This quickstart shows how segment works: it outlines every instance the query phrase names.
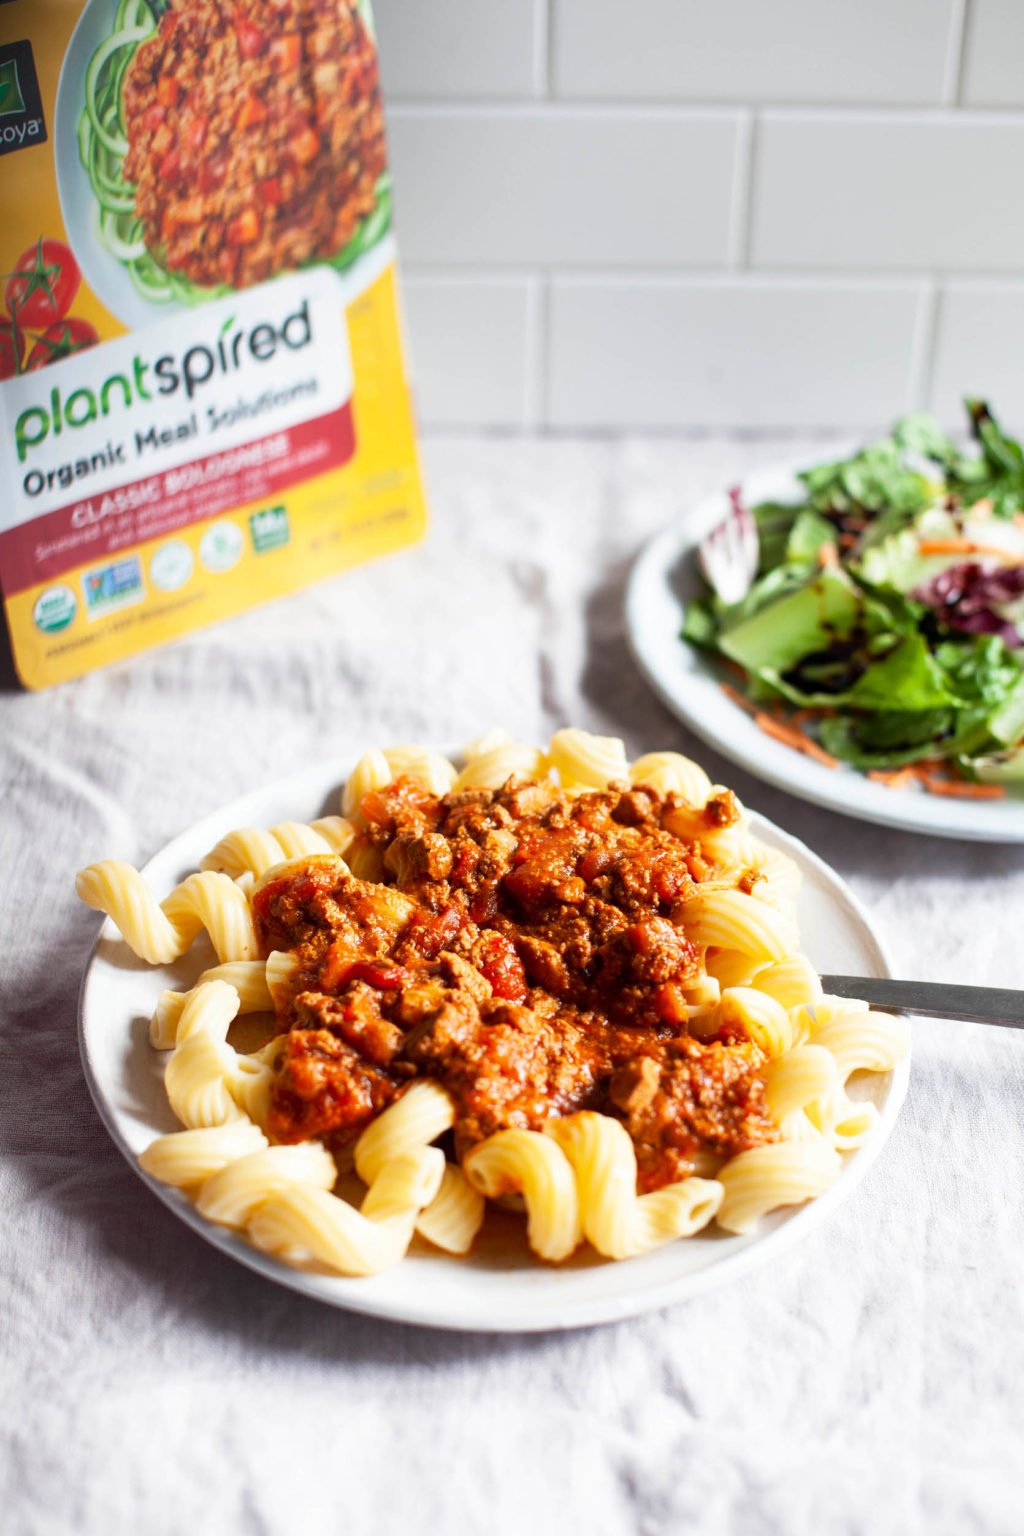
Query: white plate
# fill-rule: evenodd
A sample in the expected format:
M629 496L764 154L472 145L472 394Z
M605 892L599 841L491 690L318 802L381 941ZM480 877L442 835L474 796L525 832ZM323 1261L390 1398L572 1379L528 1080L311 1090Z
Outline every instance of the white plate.
M748 1236L700 1235L634 1260L606 1263L585 1251L560 1269L542 1265L528 1253L522 1219L491 1211L473 1255L458 1261L417 1242L404 1262L377 1277L353 1280L289 1268L227 1231L203 1221L185 1196L145 1177L136 1158L153 1137L177 1128L162 1086L163 1059L148 1045L148 1021L162 988L188 986L213 954L199 946L169 968L150 968L133 956L108 919L101 928L83 980L79 1014L80 1049L90 1090L109 1132L138 1174L176 1215L216 1247L269 1278L332 1305L380 1317L439 1328L507 1332L570 1328L615 1320L690 1297L777 1254L821 1224L853 1190L889 1135L908 1086L908 1061L885 1076L864 1075L853 1090L874 1100L881 1115L870 1141L844 1160L843 1173L830 1191L807 1206L766 1217L757 1233ZM819 970L873 976L890 975L889 961L868 919L840 878L800 843L755 816L756 835L795 858L804 876L800 913L804 946ZM177 836L144 869L157 893L167 893L227 831L242 825L270 826L284 819L311 819L337 809L338 788L350 763L312 769L236 801Z
M700 502L682 522L669 526L645 547L632 569L626 597L626 625L632 651L644 675L666 705L715 750L762 779L809 801L873 823L942 836L994 842L1024 842L1024 797L1008 788L1005 800L971 801L889 788L850 768L831 769L768 737L720 688L729 675L715 661L680 638L685 603L702 592L695 554L703 537L726 515L729 505L725 491ZM749 506L763 500L793 501L801 492L795 470L808 467L804 461L756 475L743 485L744 499Z

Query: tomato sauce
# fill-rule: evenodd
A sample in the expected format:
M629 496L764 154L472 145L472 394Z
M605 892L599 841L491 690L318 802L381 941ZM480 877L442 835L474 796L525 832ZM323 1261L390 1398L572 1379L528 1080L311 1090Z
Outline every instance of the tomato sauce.
M727 1036L698 1040L689 1033L687 995L705 974L703 956L683 931L682 905L714 868L699 842L685 843L662 824L680 802L645 788L613 789L571 797L550 785L511 781L498 791L477 790L435 797L402 779L364 799L361 846L378 851L386 877L381 885L355 879L339 857L313 856L262 888L253 901L263 951L293 949L299 965L282 1019L290 1034L273 1090L270 1130L282 1142L322 1136L336 1146L350 1141L415 1076L433 1077L453 1095L458 1151L503 1127L539 1128L550 1117L589 1107L620 1118L634 1141L641 1189L657 1188L692 1171L701 1153L723 1158L776 1137L764 1100L763 1055L753 1043ZM717 802L708 828L721 822L722 806Z

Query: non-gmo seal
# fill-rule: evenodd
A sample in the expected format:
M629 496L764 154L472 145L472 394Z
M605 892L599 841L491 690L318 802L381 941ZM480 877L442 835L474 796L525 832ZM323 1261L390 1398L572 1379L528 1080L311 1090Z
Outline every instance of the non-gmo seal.
M164 591L175 591L182 587L191 577L194 567L194 558L190 548L184 542L175 540L166 543L158 548L153 554L150 561L150 575L154 585Z
M45 590L37 599L33 609L33 616L36 626L45 633L56 633L66 628L72 622L78 605L74 593L68 586L58 585Z
M200 542L199 550L201 561L207 570L217 573L229 570L238 562L243 551L243 534L236 524L226 519L212 524L204 534Z

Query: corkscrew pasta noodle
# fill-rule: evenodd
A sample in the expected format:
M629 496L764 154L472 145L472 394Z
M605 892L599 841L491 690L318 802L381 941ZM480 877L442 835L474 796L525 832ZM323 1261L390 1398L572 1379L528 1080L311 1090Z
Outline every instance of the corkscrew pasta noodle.
M222 981L234 989L238 998L237 1012L250 1013L273 1009L274 1003L267 977L268 963L254 960L229 962L202 972L195 986L214 981ZM182 1011L192 994L168 990L162 993L152 1017L150 1029L150 1042L155 1050L170 1049L175 1045Z
M604 1258L622 1260L696 1234L715 1221L726 1233L747 1234L767 1212L817 1197L840 1175L842 1154L863 1143L878 1119L874 1104L850 1095L848 1080L858 1072L888 1073L909 1048L906 1021L825 994L811 963L799 950L795 908L800 873L790 858L753 840L743 809L695 763L675 752L654 752L629 762L621 741L566 728L540 750L492 730L467 747L459 767L430 749L408 745L365 752L347 778L339 815L231 830L162 902L130 864L107 859L80 872L76 885L82 901L111 918L132 950L153 966L176 961L205 929L218 958L187 991L164 990L150 1022L151 1045L168 1053L163 1077L168 1101L183 1130L156 1137L138 1158L144 1173L192 1198L200 1214L289 1263L314 1263L346 1276L371 1275L403 1258L415 1235L453 1257L469 1252L490 1202L515 1200L526 1211L528 1240L538 1259L559 1264L586 1241ZM388 880L388 863L373 835L371 803L398 778L437 798L499 791L512 780L574 797L614 786L650 790L663 798L663 830L695 853L698 874L670 915L700 961L664 1003L695 1042L744 1041L762 1080L768 1138L726 1157L697 1148L690 1175L644 1188L631 1119L650 1101L650 1059L612 1111L578 1109L527 1125L509 1124L461 1146L457 1105L447 1087L427 1076L413 1076L348 1146L349 1165L316 1137L288 1144L274 1139L274 1089L289 1052L289 1019L305 985L299 952L271 946L261 955L254 913L262 891L322 867L374 885L374 921L390 946L418 912L415 900ZM228 1035L240 1014L274 1016L265 1044L247 1054L234 1050ZM335 1191L340 1167L352 1166L365 1191L357 1204Z
M472 1149L462 1163L468 1181L485 1197L494 1199L511 1194L522 1194L527 1210L527 1232L531 1247L540 1257L556 1263L570 1256L582 1239L577 1183L572 1165L554 1140L531 1130L509 1129L498 1131Z
M599 1253L613 1259L632 1257L680 1237L693 1235L712 1219L722 1199L722 1186L715 1181L691 1178L639 1197L636 1192L637 1166L633 1145L623 1125L607 1115L584 1111L549 1121L544 1129L563 1151L576 1177L582 1233Z
M317 853L337 853L343 855L356 835L356 829L350 821L341 816L330 816L311 823L284 822L266 831L255 828L237 829L226 836L201 860L200 869L224 872L235 879L247 873L259 878L274 866L286 861Z

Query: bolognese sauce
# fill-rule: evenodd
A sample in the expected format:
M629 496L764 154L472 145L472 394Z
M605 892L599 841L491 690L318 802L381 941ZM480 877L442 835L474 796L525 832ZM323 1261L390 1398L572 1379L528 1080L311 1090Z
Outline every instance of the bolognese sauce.
M162 17L155 35L141 43L124 82L123 108L128 147L123 173L136 186L136 209L146 246L167 270L200 285L243 288L281 272L336 255L375 206L377 182L387 163L376 49L352 0L178 0Z
M439 1081L453 1098L457 1152L505 1127L538 1129L551 1117L591 1108L620 1118L635 1143L640 1189L656 1188L692 1173L702 1153L724 1158L778 1138L765 1101L762 1051L747 1038L724 1027L711 1038L696 1038L688 1028L687 992L703 979L703 956L685 936L681 906L714 871L697 840L685 843L662 824L677 800L648 788L624 787L569 796L552 785L511 780L500 790L472 790L435 797L405 778L364 797L357 855L377 866L380 882L357 879L339 857L312 856L273 875L253 899L262 950L290 949L297 958L267 1129L280 1142L322 1137L337 1148L349 1142L418 1075ZM735 803L723 793L704 812L709 830L735 816Z

